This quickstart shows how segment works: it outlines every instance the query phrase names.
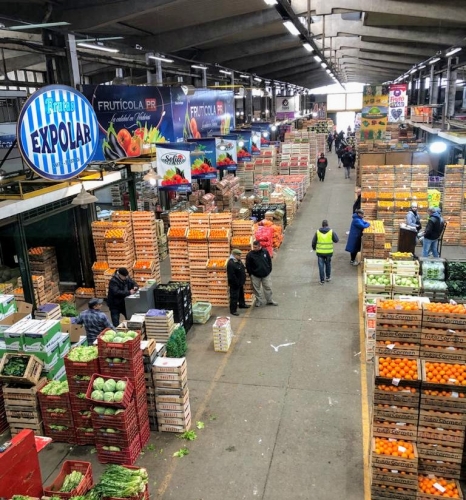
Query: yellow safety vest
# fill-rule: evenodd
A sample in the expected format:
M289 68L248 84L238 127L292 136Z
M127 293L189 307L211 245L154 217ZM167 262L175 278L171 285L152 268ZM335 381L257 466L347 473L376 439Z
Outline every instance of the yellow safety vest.
M316 253L321 254L333 254L333 231L331 230L325 233L323 233L318 230L317 233L317 238Z

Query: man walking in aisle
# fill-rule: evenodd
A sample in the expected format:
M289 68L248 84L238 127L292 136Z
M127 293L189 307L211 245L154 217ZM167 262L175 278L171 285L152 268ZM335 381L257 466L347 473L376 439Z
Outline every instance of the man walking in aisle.
M262 293L262 288L265 296L265 303L268 305L272 305L276 306L279 304L273 300L272 295L273 294L272 289L271 275L272 269L272 260L267 250L262 248L261 243L257 240L253 242L253 249L247 254L246 261L246 268L249 275L250 274L256 300L255 307L259 307L263 304Z
M324 182L326 170L328 163L328 161L323 152L322 152L319 157L317 161L317 172L320 182Z
M345 153L346 147L342 145L339 145L338 148L335 146L335 151L337 155L338 161L338 168L341 168L341 159L343 154Z
M429 216L424 235L423 244L423 257L428 257L431 252L434 258L439 258L438 247L438 240L442 233L444 225L443 219L438 208L434 207L429 207L427 211Z
M327 139L328 151L328 152L332 152L332 145L334 141L334 136L332 132L329 132Z
M352 154L352 149L351 147L347 147L345 152L343 153L341 157L341 161L345 169L345 179L350 179L350 171L353 166L355 159L353 152Z
M370 227L370 223L364 220L364 212L362 209L358 209L352 216L352 223L350 229L347 243L345 251L350 252L351 257L350 264L356 266L360 264L356 259L357 255L361 248L362 240L362 236L364 229Z
M241 258L242 251L238 249L233 249L227 264L227 273L230 298L230 313L233 315L238 316L237 308L239 302L239 308L246 309L250 307L245 304L244 290L244 286L246 279L246 270Z
M86 333L87 341L89 346L93 345L99 334L106 328L112 328L112 325L104 312L101 311L103 299L93 298L88 301L88 309L80 313L78 317L74 319L73 323L75 324L84 325Z
M331 279L331 261L334 249L332 244L338 243L339 239L337 235L333 230L329 228L327 219L322 221L322 226L315 234L312 241L312 249L315 250L318 258L318 264L320 279L320 284L323 285L325 281L329 282Z
M112 323L116 328L119 324L119 318L121 313L127 320L125 304L125 297L132 295L138 290L138 287L134 281L129 277L129 273L127 269L122 267L117 270L111 279L109 283L107 302L110 311Z

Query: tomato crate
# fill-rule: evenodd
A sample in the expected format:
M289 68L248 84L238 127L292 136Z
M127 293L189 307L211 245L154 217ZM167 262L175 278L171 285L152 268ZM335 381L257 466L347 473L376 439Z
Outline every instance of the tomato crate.
M76 429L76 444L80 446L89 445L95 445L96 441L95 433L83 430L81 430L78 426Z
M145 423L141 426L140 424L140 429L139 436L141 443L141 448L143 448L148 442L150 438L150 426L149 419L147 419Z
M102 428L114 428L120 430L126 430L129 426L133 426L137 427L137 423L136 406L133 400L130 405L123 412L116 415L103 415L98 413L93 410L92 413L92 421L94 430Z
M122 381L126 383L126 387L124 393L123 400L120 402L114 402L100 401L94 400L90 397L93 391L93 385L96 378L102 378L106 381L111 379L115 377L106 376L96 373L92 377L89 383L89 386L86 393L86 399L95 405L101 406L122 408L126 408L130 404L134 390L134 386L131 380L126 377L121 377L115 382Z
M50 486L44 488L44 495L48 497L58 497L64 500L68 500L72 497L85 495L93 486L92 466L90 462L68 460L63 463L60 473ZM66 476L75 470L82 473L84 477L78 486L70 492L59 492L62 486Z
M139 429L137 425L129 425L125 430L113 429L117 432L112 433L107 431L113 428L95 428L95 441L100 444L104 446L117 446L121 447L128 448L134 440L139 434Z
M44 364L40 359L33 355L21 354L17 354L5 353L0 362L0 381L6 382L26 384L35 386L40 379ZM3 371L7 363L14 358L29 358L24 372L22 376L15 376L3 375Z
M124 465L133 465L137 459L141 450L141 445L140 440L138 435L134 440L129 447L124 448L119 451L108 451L103 449L103 446L107 446L96 442L97 456L100 463L107 463Z
M125 343L115 343L105 342L102 338L109 329L105 329L98 337L98 350L100 358L112 358L133 359L133 357L137 356L140 351L141 336L139 331L135 339L126 341Z
M65 362L65 366L68 382L74 380L76 376L91 376L99 371L99 362L98 358L92 360L87 362L82 361L80 362L71 361L68 354L64 357Z
M124 359L124 361L120 363L114 363L112 358L107 358L99 357L100 373L107 376L118 377L127 377L131 379L136 379L143 375L144 369L142 352L140 348L138 353L134 355L133 359Z
M76 437L74 427L71 425L68 429L64 430L59 430L51 428L49 423L47 424L44 420L44 435L51 438L56 442L60 442L72 444L76 444ZM58 424L51 424L54 425L60 425Z

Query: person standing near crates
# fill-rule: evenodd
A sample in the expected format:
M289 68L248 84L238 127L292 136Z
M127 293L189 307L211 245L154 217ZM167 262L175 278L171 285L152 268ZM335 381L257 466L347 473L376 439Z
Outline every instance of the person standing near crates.
M125 302L126 297L134 294L138 289L137 285L129 276L129 271L123 267L117 270L111 279L109 283L107 302L110 312L113 325L116 328L119 324L119 318L121 313L127 320Z
M237 308L247 309L249 306L245 304L244 285L246 281L246 269L241 259L242 252L238 249L233 249L227 264L227 275L229 288L230 302L230 313L233 315L238 316Z
M73 323L75 324L84 325L88 344L91 347L100 333L107 328L112 328L112 325L104 312L101 311L103 299L93 298L88 301L88 309L80 313L78 317L74 319Z
M247 271L251 278L252 283L256 300L255 306L259 308L262 304L262 288L265 296L265 301L267 305L278 306L278 303L273 300L272 296L273 296L271 279L272 265L272 261L269 252L264 248L262 248L261 242L257 240L253 242L253 249L247 254L246 261L246 265Z

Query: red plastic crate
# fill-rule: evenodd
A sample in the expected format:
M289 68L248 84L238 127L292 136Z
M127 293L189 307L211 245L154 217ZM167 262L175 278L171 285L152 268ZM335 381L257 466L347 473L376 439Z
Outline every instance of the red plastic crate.
M42 413L48 408L60 408L67 409L71 407L70 402L70 394L71 393L67 392L61 395L49 395L43 394L40 390L38 393L38 397Z
M74 427L72 426L65 430L59 431L61 430L51 429L50 424L46 424L44 420L44 435L51 438L56 442L60 442L72 444L76 444L76 436Z
M84 380L72 379L68 378L68 383L70 391L71 394L82 393L80 392L86 393L90 382L90 378L92 377L92 373L91 375L87 375L89 376L89 380ZM99 372L94 372L97 373Z
M142 394L146 395L147 393L147 389L145 383L145 378L143 373L140 378L132 380L135 386L135 395L136 397Z
M124 396L122 401L118 403L114 402L98 401L92 399L91 395L93 391L93 386L95 379L100 377L104 379L105 381L116 377L105 376L101 374L96 373L92 376L86 395L86 399L94 405L100 406L120 408L126 408L130 404L134 391L134 386L131 380L126 377L119 377L117 381L122 381L126 382L126 388L124 392Z
M76 375L81 376L91 376L99 371L99 363L98 358L87 362L77 362L69 360L68 355L66 355L64 359L65 363L65 367L68 381L71 382Z
M58 497L67 500L72 497L85 495L93 486L92 467L89 462L68 460L64 462L60 473L50 486L44 488L44 495L48 497ZM66 476L74 471L81 472L84 476L80 484L70 492L61 492L59 491L63 485Z
M147 419L146 423L141 426L140 424L140 428L139 436L141 443L141 450L147 444L150 438L150 428L149 419Z
M103 427L95 429L95 439L96 443L103 445L111 446L112 445L122 447L129 447L130 445L139 434L139 426L135 424L129 425L126 429L122 430L116 429L118 433L109 433L105 431L110 427Z
M70 394L70 399L71 407L73 412L91 410L91 409L93 405L85 398L79 398L73 394Z
M101 333L98 337L98 347L99 357L106 358L106 357L117 358L121 358L131 360L135 356L141 351L141 336L140 331L136 331L139 335L134 339L121 344L119 343L111 343L105 342L102 338L107 330L111 330L108 328L101 332Z
M92 419L94 431L101 428L109 428L109 427L121 430L125 430L130 426L137 426L138 422L136 412L136 406L133 400L130 405L126 408L124 412L117 415L101 415L92 410Z
M66 425L72 428L74 427L73 413L70 407L66 409L66 413L59 413L41 410L41 413L44 425Z
M84 415L80 412L82 411L86 411L86 410L83 410L79 411L73 411L72 414L73 421L76 428L79 427L89 427L89 428L93 427L92 420L92 410L87 410L88 411L90 412L89 416Z
M100 463L108 463L126 465L133 465L137 459L141 450L141 445L139 435L134 440L129 447L121 449L123 450L116 452L103 450L103 446L106 446L98 443L96 444L97 452L97 456Z
M76 428L76 437L77 445L83 446L84 445L95 445L96 441L94 432L85 432L78 429L80 428Z
M144 369L142 352L140 349L138 354L137 354L130 360L124 360L127 362L121 363L115 363L106 361L107 358L99 357L100 372L101 374L113 377L127 377L133 380L141 376L144 377Z

